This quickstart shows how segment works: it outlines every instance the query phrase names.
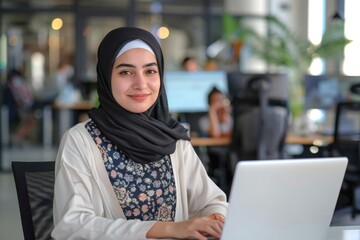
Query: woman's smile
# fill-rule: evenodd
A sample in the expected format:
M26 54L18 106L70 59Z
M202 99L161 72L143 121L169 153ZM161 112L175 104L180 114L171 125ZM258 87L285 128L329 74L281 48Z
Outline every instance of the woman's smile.
M129 97L136 101L141 102L145 101L150 95L151 94L132 94L127 96L129 96Z

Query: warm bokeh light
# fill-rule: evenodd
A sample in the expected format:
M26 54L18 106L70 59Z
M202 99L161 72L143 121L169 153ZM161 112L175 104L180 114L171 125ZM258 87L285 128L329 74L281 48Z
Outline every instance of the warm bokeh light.
M309 149L312 154L315 154L319 152L319 148L316 146L311 146L310 149Z
M166 27L160 27L157 32L158 37L161 39L165 39L169 37L170 33L168 28Z
M63 24L63 22L61 18L57 18L53 19L53 20L51 25L53 30L60 30L62 28Z

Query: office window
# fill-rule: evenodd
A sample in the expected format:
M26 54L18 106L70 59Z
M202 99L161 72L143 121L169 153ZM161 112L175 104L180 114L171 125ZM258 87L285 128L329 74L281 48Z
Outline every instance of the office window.
M316 1L310 0L308 2L308 38L311 43L315 45L317 45L321 42L323 34L325 30L325 9L326 5L325 0ZM316 75L323 73L325 69L324 60L319 58L315 58L312 62L310 67L309 68L309 73Z
M15 8L19 9L36 8L49 8L49 7L54 9L59 8L63 8L70 7L74 5L75 0L30 0L32 1L26 0L2 0L0 2L4 8Z
M106 34L112 29L126 25L125 21L122 17L110 16L91 16L84 19L84 26L82 30L82 40L84 44L80 47L84 48L82 52L83 52L81 57L82 61L81 62L82 66L79 66L79 73L80 81L88 81L92 82L96 81L96 73L97 53L98 47L101 41Z
M205 61L206 56L205 53L206 46L205 39L205 24L204 20L201 16L185 15L166 15L168 14L160 15L142 14L137 16L136 21L136 26L144 28L151 31L155 35L160 26L166 26L169 30L169 36L165 39L159 40L163 50L165 61L165 68L168 70L179 70L182 59L187 55L193 56L198 60L200 64Z
M349 0L345 2L345 7L344 11L345 17L345 37L353 41L345 47L344 56L343 69L344 75L354 75L352 76L360 75L359 61L360 45L360 32L358 29L358 25L360 21L360 15L358 11L360 7L360 2L357 0Z
M41 91L45 86L50 85L56 71L61 60L65 58L73 58L75 46L74 33L74 18L72 14L68 14L53 12L51 13L4 14L2 17L2 34L2 42L0 52L5 52L7 56L5 62L2 59L1 66L2 69L18 69L24 72L25 76L31 80L35 89ZM61 19L62 24L60 29L54 30L51 24L55 18Z
M131 0L100 0L102 1L96 0L79 0L79 2L80 8L93 9L97 10L102 9L127 9Z

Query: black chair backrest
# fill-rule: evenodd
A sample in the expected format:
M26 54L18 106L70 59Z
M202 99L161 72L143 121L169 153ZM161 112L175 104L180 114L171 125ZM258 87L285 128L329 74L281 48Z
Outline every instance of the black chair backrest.
M247 85L247 95L234 97L232 103L233 108L234 124L232 140L230 152L236 152L236 156L238 160L245 160L268 159L281 158L287 130L289 113L288 102L282 99L272 99L268 98L267 90L269 89L269 79L256 77L250 80Z
M337 105L335 118L334 139L335 144L340 141L346 140L351 141L360 141L360 102L348 101L350 102L339 102Z
M336 109L335 122L334 132L333 136L334 140L333 144L331 146L332 155L336 155L347 156L349 160L349 166L355 166L360 168L360 102L348 101L350 102L339 102Z
M24 239L51 239L51 232L53 228L53 193L55 177L54 175L55 163L54 161L44 162L20 162L14 161L12 163L12 167L18 199L22 224Z

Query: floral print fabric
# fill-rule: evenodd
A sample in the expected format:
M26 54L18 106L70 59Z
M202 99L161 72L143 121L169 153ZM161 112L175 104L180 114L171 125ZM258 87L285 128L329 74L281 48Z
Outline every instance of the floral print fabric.
M165 156L162 160L147 164L138 163L128 158L102 134L94 122L91 119L85 126L97 145L102 154L105 167L107 171L116 196L121 207L127 219L151 220L162 221L173 221L175 216L176 200L176 190L171 162L169 156Z

